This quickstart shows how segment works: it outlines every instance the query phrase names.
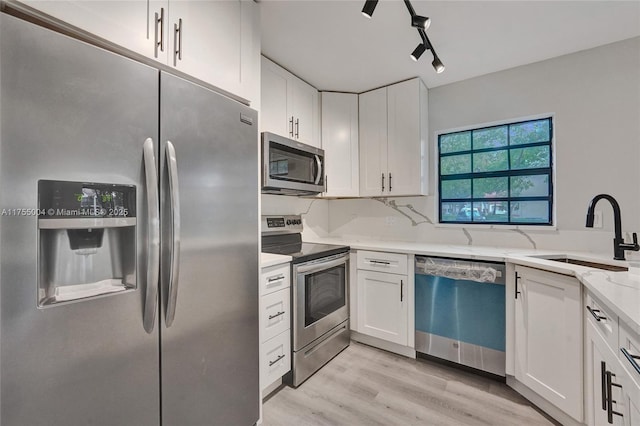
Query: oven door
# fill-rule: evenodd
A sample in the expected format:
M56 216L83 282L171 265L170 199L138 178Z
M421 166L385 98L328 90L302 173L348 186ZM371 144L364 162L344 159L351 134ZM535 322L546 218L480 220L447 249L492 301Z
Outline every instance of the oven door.
M349 315L348 308L349 304L348 293L349 254L345 253L293 266L293 271L296 278L294 289L294 322L293 341L294 351L300 350L347 319Z

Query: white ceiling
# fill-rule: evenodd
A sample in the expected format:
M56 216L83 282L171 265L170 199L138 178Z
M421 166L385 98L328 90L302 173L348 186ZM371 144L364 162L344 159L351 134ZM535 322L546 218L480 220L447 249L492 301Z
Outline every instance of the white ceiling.
M417 31L410 27L409 15L403 2L398 0L383 0L379 2L372 19L365 19L360 12L365 0L261 0L262 53L319 89L358 93L419 75L429 88L606 44L640 35L640 0L616 1L434 1L412 0L417 14L431 17L431 24L427 33L438 55L447 68L437 75L431 65L432 52L426 51L417 63L408 57L420 41ZM601 72L615 72L615 64L603 64Z

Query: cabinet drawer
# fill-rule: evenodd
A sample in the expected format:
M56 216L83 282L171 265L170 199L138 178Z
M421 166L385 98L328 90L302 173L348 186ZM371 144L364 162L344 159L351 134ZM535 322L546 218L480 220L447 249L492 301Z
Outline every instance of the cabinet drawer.
M357 253L357 269L383 272L403 275L407 275L407 255L405 254L392 253L369 251L359 250Z
M260 294L265 295L286 288L290 288L290 263L272 266L262 269L260 283Z
M261 308L262 342L266 341L286 330L290 329L290 289L287 288L261 297Z
M640 336L639 336L628 329L626 325L623 322L620 326L620 338L617 353L623 365L628 372L630 376L635 383L636 387L640 387L640 372L638 372L632 363L632 360L635 362L635 365L640 365L640 358L633 358L635 356L640 357ZM621 349L624 349L628 355L632 358L630 361Z
M619 330L618 321L618 317L605 306L592 296L591 293L585 293L585 303L584 312L588 321L591 321L597 330L601 333L610 349L614 352L617 352L618 342L618 336Z
M272 383L280 378L285 374L291 370L291 339L289 329L269 340L261 345L261 359L262 364L260 369L261 373L261 385L263 390Z

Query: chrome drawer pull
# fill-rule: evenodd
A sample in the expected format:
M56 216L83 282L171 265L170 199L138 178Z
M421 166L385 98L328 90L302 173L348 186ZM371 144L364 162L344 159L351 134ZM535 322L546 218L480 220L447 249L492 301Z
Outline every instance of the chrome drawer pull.
M621 351L623 354L631 364L632 366L639 375L640 373L640 366L636 360L640 360L640 356L630 354L626 348L621 348Z
M285 314L284 310L279 312L273 315L269 315L268 319L270 320Z
M267 279L268 283L270 283L284 280L285 276L283 275L278 275L280 276L269 278Z
M600 311L601 310L596 309L592 309L590 306L586 306L587 309L592 315L595 319L595 320L599 322L603 320L607 320L607 317L599 315Z
M391 262L387 261L372 260L368 261L373 264L388 265L390 265Z
M279 355L274 361L270 361L269 364L269 366L272 366L277 363L285 357L285 355L283 354L281 355Z

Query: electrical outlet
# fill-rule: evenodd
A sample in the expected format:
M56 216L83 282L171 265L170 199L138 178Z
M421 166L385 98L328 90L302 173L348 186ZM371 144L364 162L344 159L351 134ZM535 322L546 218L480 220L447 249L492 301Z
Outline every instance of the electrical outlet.
M602 228L602 211L600 210L595 210L594 213L594 228Z
M396 217L392 216L389 216L385 217L385 225L388 226L392 226L396 224Z

